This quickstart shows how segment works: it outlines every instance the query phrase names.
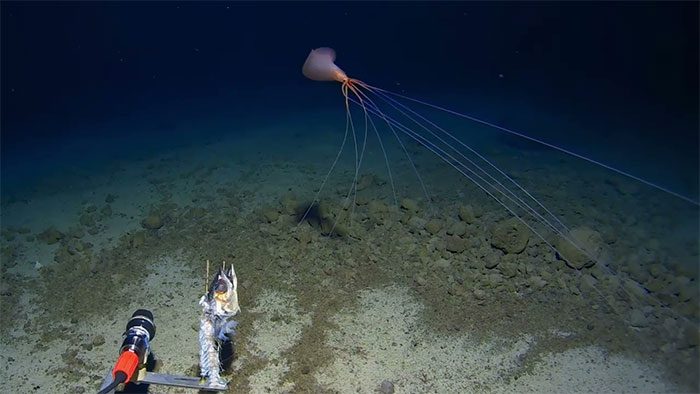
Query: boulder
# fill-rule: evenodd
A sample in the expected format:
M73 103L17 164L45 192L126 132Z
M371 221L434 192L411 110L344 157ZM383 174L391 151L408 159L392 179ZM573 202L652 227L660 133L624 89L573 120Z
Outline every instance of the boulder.
M574 228L570 231L568 237L571 241L564 239L560 237L557 241L556 245L558 257L566 262L569 267L576 269L580 269L593 266L596 262L607 259L608 252L601 235L597 232L587 227L583 226Z
M516 218L511 218L497 224L493 230L491 242L492 246L508 254L517 254L523 252L527 245L530 237L530 232L525 225Z

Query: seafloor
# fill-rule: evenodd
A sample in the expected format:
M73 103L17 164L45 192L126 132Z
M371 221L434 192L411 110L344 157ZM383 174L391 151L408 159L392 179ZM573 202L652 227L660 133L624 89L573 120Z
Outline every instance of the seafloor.
M96 170L68 166L61 176L44 179L22 192L3 191L0 379L6 392L93 393L115 360L125 323L136 308L152 309L158 329L152 346L162 373L197 375L199 298L205 289L205 261L234 263L239 280L240 316L229 392L663 392L698 391L698 313L697 233L677 235L683 219L697 224L698 209L629 181L546 151L496 147L489 153L525 185L539 191L543 201L570 224L594 228L611 259L608 267L570 268L543 242L510 220L508 213L453 171L416 146L408 145L433 201L427 201L409 165L395 165L396 204L380 150L372 144L360 174L356 199L345 201L354 173L351 154L345 157L322 190L315 220L299 222L299 214L314 198L336 154L342 133L296 119L279 121L295 127L253 130L230 138L179 148L141 159L111 163ZM151 387L153 392L189 392L181 389Z

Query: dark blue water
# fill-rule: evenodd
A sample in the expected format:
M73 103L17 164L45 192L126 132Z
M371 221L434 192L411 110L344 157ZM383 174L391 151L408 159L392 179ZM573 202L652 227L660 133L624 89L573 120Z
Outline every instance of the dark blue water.
M113 160L152 155L178 146L195 144L273 122L284 115L343 105L335 85L308 82L299 71L311 47L330 46L338 51L337 63L348 73L373 84L435 102L534 135L657 182L697 200L698 191L698 3L397 3L378 4L314 3L72 3L2 3L2 179L4 192L70 164L92 168Z

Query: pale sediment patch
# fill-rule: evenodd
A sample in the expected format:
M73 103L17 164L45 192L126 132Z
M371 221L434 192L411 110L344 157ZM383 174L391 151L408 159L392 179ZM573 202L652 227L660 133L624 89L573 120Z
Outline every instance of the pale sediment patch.
M494 337L484 340L478 340L465 334L451 335L434 333L421 318L424 306L404 288L393 286L381 289L359 291L358 309L344 310L333 318L339 329L328 334L327 345L333 349L335 356L333 363L316 373L318 384L341 393L373 392L388 382L399 392L665 392L674 391L653 368L622 356L608 356L601 348L591 347L573 349L549 355L537 362L529 374L523 374L523 367L529 350L538 342L547 338L526 331L519 337L510 339Z
M336 353L335 361L317 375L319 383L340 392L370 392L380 386L383 381L391 381L399 391L427 392L470 391L482 385L493 384L501 379L502 374L517 368L520 358L529 349L532 339L529 335L513 341L495 339L481 343L476 342L465 335L457 336L433 335L427 326L419 320L424 307L403 288L393 286L384 289L360 291L359 312L345 311L334 318L340 329L329 334L328 344Z
M261 314L253 323L254 333L249 342L249 348L252 355L263 358L268 361L265 367L250 377L250 388L252 392L274 392L293 388L293 384L281 381L284 374L289 371L289 363L282 353L294 346L301 339L303 329L311 324L311 316L307 313L303 313L297 304L295 297L275 291L264 291L257 300L255 307L250 309L250 313Z
M660 373L652 367L620 355L608 355L603 349L593 346L581 348L571 349L560 353L550 354L537 363L531 372L508 384L493 388L493 392L509 393L514 391L525 392L550 393L601 393L605 392L624 393L668 393L684 391L664 381Z

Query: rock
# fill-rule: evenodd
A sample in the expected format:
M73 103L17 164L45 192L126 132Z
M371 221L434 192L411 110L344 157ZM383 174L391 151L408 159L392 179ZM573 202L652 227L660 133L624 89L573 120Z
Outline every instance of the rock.
M144 245L146 241L146 235L144 231L138 231L132 235L129 241L129 244L131 248L138 248Z
M371 200L368 204L368 215L370 219L377 223L383 223L389 216L389 208L383 201L379 200Z
M480 289L474 289L473 291L474 297L478 300L484 300L486 297L486 292Z
M193 207L188 211L187 216L191 218L198 219L202 218L206 215L206 211L204 208L198 207Z
M680 343L682 348L697 347L700 343L700 329L696 326L691 323L687 323L683 328L681 334Z
M80 241L76 239L73 239L68 241L66 246L67 250L71 255L75 255L79 253L82 253L85 249L85 245Z
M382 381L378 389L378 392L382 394L393 394L394 392L394 385L391 381L385 380L383 381Z
M415 216L413 216L408 220L408 224L411 229L412 232L419 232L424 229L427 222L423 219L419 217Z
M423 277L419 275L415 275L414 278L414 282L419 286L424 286L428 283L427 282Z
M377 213L381 213L388 212L389 208L385 202L381 200L371 200L368 204L368 210L371 212Z
M597 288L598 282L592 275L582 275L580 283L582 289L591 293L595 292Z
M503 282L503 278L499 273L492 271L491 272L491 273L486 276L486 281L485 279L484 285L488 285L488 287L494 288L501 284Z
M633 327L639 328L643 328L648 326L648 322L647 318L641 310L635 309L630 313L629 320L630 325Z
M63 233L62 233L53 227L52 226L38 235L38 239L45 243L50 245L58 242L64 237Z
M659 293L663 291L667 288L667 284L662 281L662 280L657 279L653 279L651 280L646 282L645 284L645 288L649 291L653 293Z
M494 254L490 254L485 257L484 262L484 267L488 269L492 269L499 265L500 260Z
M460 253L465 250L467 246L467 242L463 239L457 236L447 236L445 240L446 241L445 246L446 250L453 253Z
M92 346L97 347L102 345L105 343L105 339L103 335L99 335L99 334L93 337L91 342Z
M447 270L449 269L451 265L450 261L443 258L441 258L434 262L435 267L438 268L445 270Z
M661 264L657 263L653 264L652 264L648 267L648 271L651 276L655 278L658 278L666 272L666 271L665 267Z
M358 193L355 197L355 204L359 206L363 206L368 204L370 201L369 197L367 195Z
M265 220L269 223L271 223L277 221L279 217L279 212L275 209L268 208L268 209L263 210L262 214Z
M81 225L88 227L94 226L96 224L96 220L94 216L94 215L87 213L80 215L79 221Z
M299 243L303 245L308 244L312 241L311 234L310 235L309 231L298 231L294 236L294 237Z
M112 216L113 212L111 206L108 204L107 203L100 211L100 215L103 217L107 218Z
M468 205L464 206L460 206L458 215L461 221L466 222L464 223L470 224L474 222L475 220L475 215L473 207L471 205Z
M11 231L7 229L3 229L2 231L2 235L5 240L9 242L9 241L13 241L15 238L15 234Z
M71 229L70 229L66 236L78 239L84 237L85 233L85 231L83 227L75 227Z
M510 254L517 254L522 252L528 244L530 232L525 225L520 222L517 218L512 218L501 222L494 228L491 241L492 246Z
M298 208L299 204L296 198L293 194L289 193L284 196L280 202L284 213L290 215L295 214Z
M145 219L143 219L141 223L144 228L152 230L156 230L161 228L164 224L163 220L160 215L154 213L150 213Z
M564 260L569 267L576 269L580 269L593 266L598 261L607 260L608 252L600 234L587 227L583 226L572 229L569 234L569 238L573 240L578 246L586 252L585 254L570 242L562 238L559 238L556 245L558 257Z
M498 265L498 268L502 275L506 278L511 278L516 276L517 274L517 269L514 263L505 262Z
M105 198L105 202L109 204L115 201L117 197L116 196L112 194L108 194Z
M361 191L371 186L375 183L375 178L373 174L364 174L358 179L357 184L357 191Z
M283 269L286 269L291 267L292 265L290 261L286 259L283 259L278 261L278 266ZM324 268L324 273L326 270L326 268Z
M0 296L11 296L12 294L12 292L9 284L3 281L4 282L0 282Z
M406 198L404 198L401 202L401 208L407 211L415 213L419 211L419 207L417 203L413 200Z
M450 235L460 236L460 237L466 234L467 228L466 223L461 221L453 224L447 229L447 234Z
M434 235L438 233L439 233L443 226L443 222L437 219L431 219L425 224L425 228L430 234Z
M528 280L528 285L536 289L540 289L544 288L547 284L547 282L539 276L535 275L532 275Z
M645 288L637 282L633 280L628 278L623 282L623 287L628 295L636 297L639 301L645 298L647 294Z

